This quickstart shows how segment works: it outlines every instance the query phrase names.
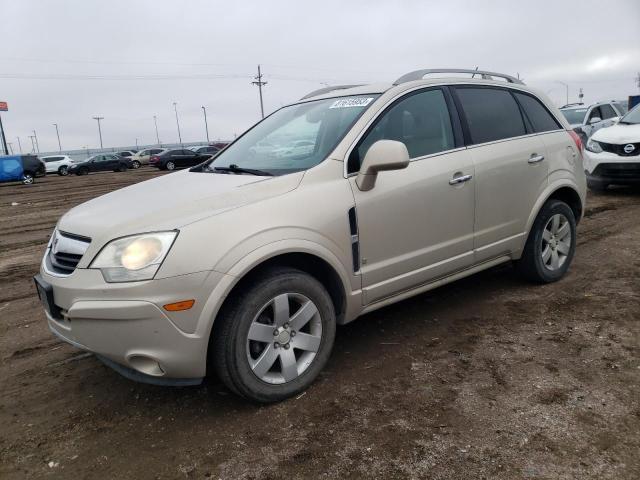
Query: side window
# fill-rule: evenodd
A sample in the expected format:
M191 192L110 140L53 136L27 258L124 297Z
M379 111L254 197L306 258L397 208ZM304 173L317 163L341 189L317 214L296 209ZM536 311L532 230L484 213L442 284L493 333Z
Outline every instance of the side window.
M526 131L521 112L514 98L508 90L493 88L475 88L459 87L456 91L462 105L463 110L467 120L471 138L473 144L478 144L525 135Z
M411 159L448 150L455 148L455 141L447 104L442 89L432 89L410 94L393 105L377 119L372 129L368 131L357 147L352 153L349 159L348 172L355 172L359 170L361 163L372 144L379 140L395 140L404 143Z
M561 128L561 127L552 115L540 101L529 95L514 92L515 96L522 107L526 116L532 125L533 129L536 133L557 130Z
M606 104L604 104L600 106L600 110L603 116L603 117L600 118L604 119L602 120L612 118L618 116L618 115L611 106L612 105Z
M599 107L594 107L591 111L588 118L587 123L590 123L592 119L597 117L601 119L602 119L602 115Z

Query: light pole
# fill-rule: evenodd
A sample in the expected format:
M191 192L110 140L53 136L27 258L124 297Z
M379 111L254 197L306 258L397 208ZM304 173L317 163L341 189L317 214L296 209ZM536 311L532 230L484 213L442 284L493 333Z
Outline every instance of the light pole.
M59 146L59 152L63 151L62 150L60 139L59 131L57 123L52 124L55 126L56 130L57 138Z
M19 149L21 154L23 153L21 145L20 138L19 136L15 137L17 138Z
M33 130L33 136L35 140L35 148L37 153L40 153L39 149L39 145L36 132L37 131Z
M8 153L11 155L13 155L13 147L11 142L7 142L7 144L8 148L10 152L11 153L7 152Z
M153 116L154 120L155 128L157 142L158 146L161 146L161 142L160 141L158 132L157 119L156 115Z
M138 138L136 138L135 141L136 146L136 150L138 150Z
M251 82L254 85L258 86L259 90L260 107L261 111L261 117L264 118L263 96L262 95L262 87L268 83L263 81L262 80L263 76L261 72L261 68L259 64L258 66L258 74L255 78L254 76L255 81Z
M177 108L177 102L173 102L174 109L176 118L177 128L180 146L182 147L182 142L180 128L178 115Z
M36 149L34 141L34 136L32 135L27 136L30 138L32 145L32 152L35 153L36 153Z
M560 81L556 81L556 83L558 83L564 86L565 86L566 92L566 103L568 106L569 102L569 86L567 83Z
M99 134L100 144L100 148L103 149L103 143L101 131L101 126L100 122L104 119L104 117L96 116L91 118L97 121L98 125Z
M204 114L204 118L206 133L207 143L209 143L210 142L209 137L208 125L207 120L207 115L205 106L200 107L202 108Z

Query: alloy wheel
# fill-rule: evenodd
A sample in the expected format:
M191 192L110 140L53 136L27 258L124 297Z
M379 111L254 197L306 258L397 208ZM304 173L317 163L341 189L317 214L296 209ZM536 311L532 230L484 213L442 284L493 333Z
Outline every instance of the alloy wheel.
M545 267L552 271L558 270L564 265L571 250L572 235L570 222L564 215L559 213L552 216L547 223L543 231L541 251L542 260Z
M281 384L293 381L305 372L312 363L320 347L322 338L322 322L317 306L306 296L296 293L283 293L270 300L253 319L247 335L246 348L247 359L252 372L262 381L272 384Z

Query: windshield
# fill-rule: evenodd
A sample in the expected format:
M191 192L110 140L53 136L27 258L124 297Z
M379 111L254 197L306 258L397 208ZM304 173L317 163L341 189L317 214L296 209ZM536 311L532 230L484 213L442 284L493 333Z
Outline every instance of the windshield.
M565 117L570 124L582 124L586 113L589 110L586 108L581 108L579 109L562 109L561 112Z
M321 163L378 95L359 95L354 96L311 101L282 108L263 120L215 157L205 168L214 172L216 168L235 168L259 170L272 175L280 175L308 169Z
M622 118L619 123L628 124L640 124L640 104L636 106L625 115Z

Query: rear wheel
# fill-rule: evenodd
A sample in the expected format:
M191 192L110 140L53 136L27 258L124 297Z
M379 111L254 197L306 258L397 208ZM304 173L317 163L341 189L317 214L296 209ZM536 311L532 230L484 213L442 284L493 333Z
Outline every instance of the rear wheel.
M34 182L34 175L28 172L24 172L23 175L22 179L22 183L26 185L33 184Z
M132 168L136 169L140 168L141 164L139 161L135 160L132 163Z
M121 166L120 164L116 170L118 172L124 172L128 169L127 168L125 165L121 164Z
M170 171L175 169L176 167L174 162L173 161L169 161L165 164L165 168Z
M325 288L314 278L299 270L279 268L269 271L231 298L216 320L210 344L211 361L221 379L231 390L252 401L267 403L283 400L304 390L313 382L326 363L330 355L335 335L335 314L332 302Z
M58 174L61 176L67 176L68 174L68 167L66 166L60 166L58 170Z
M536 219L529 234L521 259L516 262L517 268L525 278L538 283L548 283L556 281L563 277L568 269L575 253L576 237L576 225L574 213L566 203L558 200L550 200L543 206Z

